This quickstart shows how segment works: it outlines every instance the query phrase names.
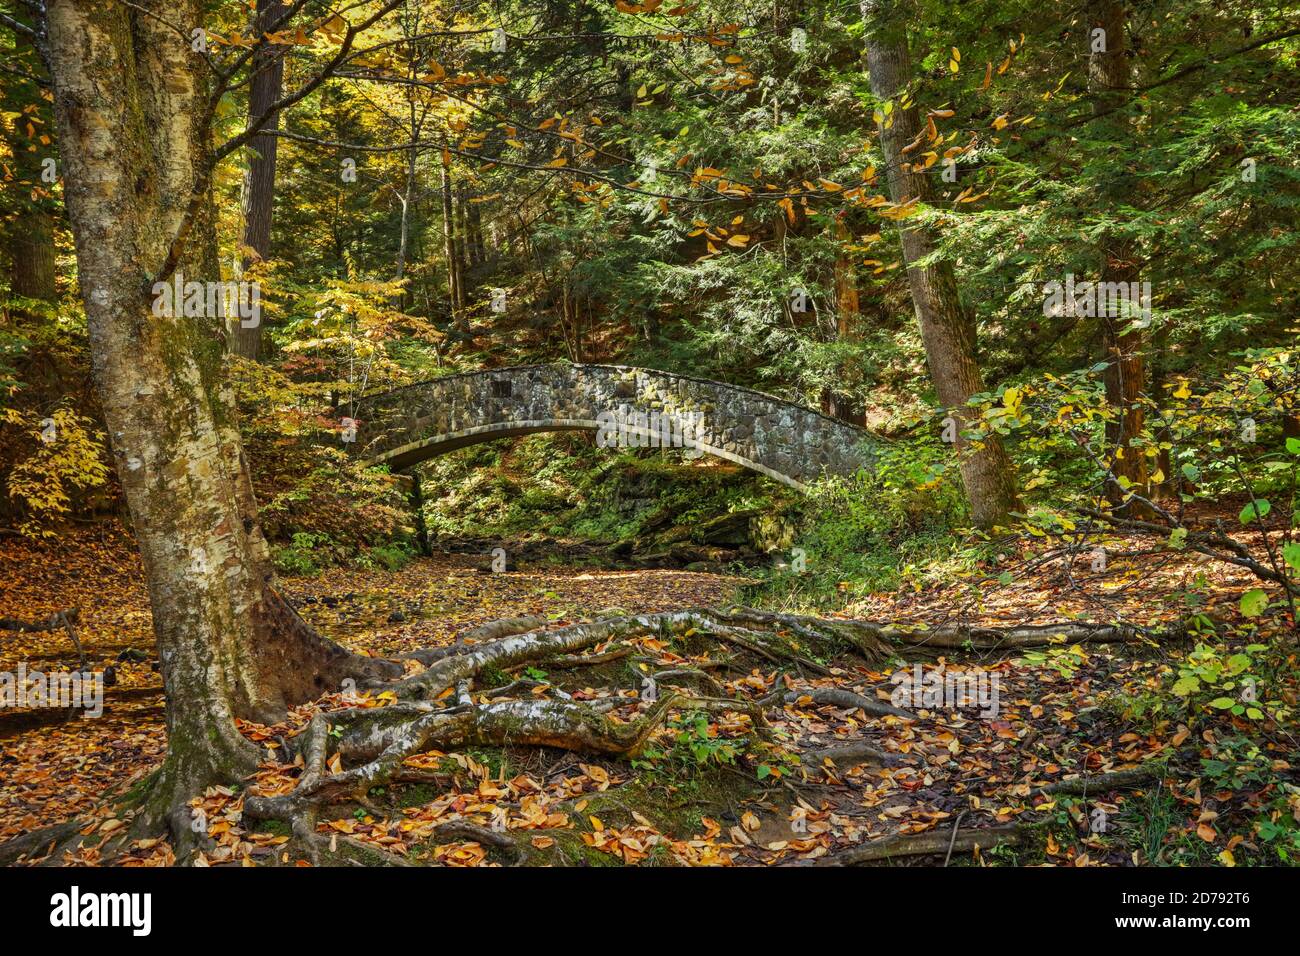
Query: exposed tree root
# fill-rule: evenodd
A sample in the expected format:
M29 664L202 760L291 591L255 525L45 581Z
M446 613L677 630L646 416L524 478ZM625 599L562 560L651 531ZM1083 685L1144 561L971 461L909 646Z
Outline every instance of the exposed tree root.
M1098 624L1075 622L1041 625L1016 625L1008 627L988 627L963 624L948 624L931 627L902 627L849 618L824 618L763 612L741 606L713 612L722 622L786 631L821 648L838 644L852 649L869 661L881 661L907 648L963 649L990 651L1046 645L1063 641L1074 643L1135 643L1175 639L1185 637L1185 628L1179 626L1160 632L1122 623Z
M784 696L785 702L792 703L803 697L809 697L814 704L859 709L872 716L894 716L915 721L920 719L915 713L882 702L871 700L853 692L837 688L818 688L802 691L789 691Z
M684 682L694 682L702 685L711 691L714 696L721 696L724 692L721 684L704 670L692 667L677 667L654 672L650 675L652 680L658 683L675 685Z
M632 654L632 649L629 645L601 653L585 655L562 655L547 660L546 664L549 669L570 669L589 666L595 666L628 657Z
M77 834L82 824L76 819L25 833L0 845L0 866L10 866L24 857L34 859L47 856L60 844Z
M877 632L882 639L892 644L941 649L967 649L985 651L1005 650L1046 645L1059 642L1080 643L1137 643L1157 639L1157 635L1135 626L1122 624L1070 624L1018 626L1007 628L974 627L966 625L947 625L930 629L880 628Z
M452 645L445 647L420 649L407 654L401 655L399 659L413 659L428 666L438 660L459 653L465 644L473 645L542 628L548 623L545 618L533 615L502 619L470 629L458 635Z
M266 634L256 648L261 667L268 668L279 677L284 700L290 706L317 698L323 693L342 686L345 680L359 681L397 678L404 670L398 662L369 657L352 652L325 638L298 615L296 610L274 588L266 587L258 612L268 620Z
M537 618L511 618L468 631L454 645L405 655L427 665L414 675L398 676L394 661L364 662L363 688L392 693L389 704L317 712L292 743L279 739L286 762L301 761L301 772L291 792L272 795L247 792L242 809L248 819L279 820L291 827L293 849L314 862L409 864L407 859L342 835L317 832L318 815L327 805L353 802L366 807L374 787L413 782L446 785L446 776L412 767L406 760L431 749L453 751L470 746L536 746L616 756L636 756L676 710L747 715L754 735L771 741L765 710L807 698L815 705L860 710L871 716L918 720L914 713L842 688L791 689L783 680L764 700L745 700L708 672L727 666L747 675L740 658L767 660L786 672L830 673L829 663L849 651L877 664L907 648L1016 648L1058 641L1134 641L1148 638L1142 630L1124 625L1061 624L1000 629L959 626L898 628L865 621L767 613L747 608L699 609L613 617L553 628ZM661 656L635 657L652 684L581 702L556 689L550 697L538 693L544 682L522 678L491 689L474 687L482 675L537 664L559 670L598 665L630 657L641 638L697 645L704 639L733 647L732 659L661 663ZM170 830L179 862L211 844L191 825L190 800L210 785L211 747L193 774L187 767L185 741L177 741L156 777L132 798L131 827L102 844L103 858L129 840ZM889 838L825 858L822 865L848 865L902 855L945 852L950 846L962 851L1020 840L1015 828L928 833ZM82 845L84 836L72 823L14 840L0 848L0 862L46 853L53 843L50 863ZM863 740L841 742L800 755L805 767L830 773L870 761L887 762L886 753ZM214 727L229 784L251 777L263 754L230 725L228 735ZM508 836L464 820L453 820L437 830L440 838L474 840L518 862L530 852ZM1051 792L1074 792L1074 786L1100 790L1151 779L1145 769L1054 784ZM357 660L339 660L339 668L356 673Z

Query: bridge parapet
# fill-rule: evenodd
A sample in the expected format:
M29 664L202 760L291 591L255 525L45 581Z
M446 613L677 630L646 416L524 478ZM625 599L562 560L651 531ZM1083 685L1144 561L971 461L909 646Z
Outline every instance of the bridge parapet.
M862 429L764 393L712 381L636 367L559 363L486 370L443 377L363 398L356 405L357 432L353 452L398 471L434 456L484 441L544 431L594 430L603 444L679 444L664 436L679 435L681 444L740 464L797 487L824 474L847 475L874 461L878 440Z

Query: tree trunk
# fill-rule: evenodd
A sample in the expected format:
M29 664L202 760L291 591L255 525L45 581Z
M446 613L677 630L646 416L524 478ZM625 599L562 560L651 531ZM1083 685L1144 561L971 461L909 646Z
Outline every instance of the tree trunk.
M455 219L457 220L455 249L457 258L457 269L461 293L461 308L465 309L471 300L474 290L468 277L472 263L472 237L469 229L465 195L463 187L454 191L455 203Z
M201 22L197 0L155 0L142 12L110 0L53 0L49 7L49 42L65 188L88 324L95 380L118 473L145 568L167 704L168 753L158 787L164 814L199 786L236 777L254 765L258 752L236 731L234 717L271 720L293 705L338 687L343 678L389 670L383 663L354 655L314 634L277 592L233 413L230 388L222 384L223 346L219 315L196 319L153 315L151 285L172 243L210 152L204 113L203 60L179 42L165 21ZM188 281L218 278L210 196L181 264Z
M1153 493L1170 496L1177 495L1182 489L1186 479L1176 472L1175 463L1176 459L1175 434L1167 423L1168 406L1172 401L1169 391L1164 387L1169 377L1169 327L1164 323L1152 337L1153 355L1150 371L1150 394L1156 403L1166 403L1162 411L1158 404L1154 413L1160 423L1155 438L1161 445L1156 461L1163 478L1159 484L1151 483Z
M1107 497L1115 504L1123 503L1127 489L1149 497L1147 458L1143 449L1130 444L1144 430L1145 412L1142 403L1145 381L1143 333L1131 316L1110 316L1098 307L1105 367L1103 378L1106 400L1116 417L1105 425L1108 454L1113 456L1112 471L1117 482L1107 482ZM1090 0L1087 19L1089 48L1088 81L1093 108L1103 136L1113 141L1118 157L1131 141L1131 128L1123 109L1132 85L1124 6L1119 0ZM1139 275L1134 244L1129 240L1109 234L1101 238L1101 283L1137 282ZM1134 180L1125 171L1122 159L1117 163L1116 176L1104 193L1109 206L1133 199ZM1127 508L1135 517L1150 518L1151 510L1134 502ZM1102 29L1101 44L1092 31Z
M24 210L12 223L9 245L11 264L10 289L12 294L30 299L53 302L57 299L55 261L55 235L53 218L39 207Z
M974 324L961 303L952 263L943 260L923 267L915 264L935 251L938 245L931 228L899 221L903 255L930 374L942 405L957 423L956 443L961 472L975 524L984 528L1003 522L1018 502L1010 463L998 436L989 436L973 448L963 435L969 415L967 399L984 388L977 362ZM879 126L891 197L895 203L928 201L932 192L925 174L902 169L904 147L922 132L917 106L901 109L898 98L912 75L906 33L899 6L887 0L862 0L862 12L867 29L866 52L872 92L881 102L893 102L891 116Z
M242 191L243 247L240 251L242 275L256 260L269 258L275 184L278 118L278 113L262 133L252 138ZM267 44L253 58L253 75L250 86L248 116L251 123L281 97L284 65L282 46ZM229 348L236 354L256 361L261 356L262 326L244 327L237 315L227 319ZM257 34L263 34L275 24L287 9L281 0L257 0Z
M447 264L449 304L454 323L463 332L469 332L468 318L464 311L464 298L461 282L455 225L451 172L448 163L444 161L441 182L441 198L445 241L444 252Z
M486 260L485 244L483 234L480 203L471 202L468 206L470 231L472 246L472 257L474 266L482 266Z
M828 332L833 340L846 343L854 338L861 318L859 293L855 268L855 259L846 249L851 240L851 235L842 218L835 220L835 236L839 249L833 269L835 300L835 324ZM823 413L858 426L865 426L865 411L860 401L851 398L849 393L857 383L846 381L842 366L835 385L823 388L821 403Z
M411 214L416 182L416 157L415 150L409 151L404 189L400 198L401 210L398 257L396 267L396 279L404 279L408 254Z
M36 138L27 136L28 122L37 133L53 132L36 121L48 118L48 109L38 95L39 89L28 80L14 83L18 107L33 105L37 107L35 120L21 108L6 131L12 154L17 183L8 187L20 191L18 214L9 225L7 245L10 259L10 290L13 295L48 302L56 301L55 238L54 218L49 211L55 200L30 198L31 189L36 186L53 187L42 181L43 159L54 157L54 147L40 148ZM15 33L14 63L31 70L40 69L32 44L22 33ZM31 26L32 18L24 11L15 9L14 14L17 21Z

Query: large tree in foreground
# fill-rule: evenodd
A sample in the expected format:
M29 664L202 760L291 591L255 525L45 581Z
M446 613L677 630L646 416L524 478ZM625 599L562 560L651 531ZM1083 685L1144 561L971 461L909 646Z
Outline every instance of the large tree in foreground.
M975 446L964 437L970 413L968 399L985 388L976 356L976 325L962 302L951 260L934 258L939 243L932 227L913 215L900 222L902 250L915 311L931 377L941 403L958 424L956 439L961 473L974 522L982 528L1005 522L1017 501L1013 470L1000 439L992 434ZM926 204L935 193L926 171L908 165L905 149L919 138L923 128L917 104L903 105L904 95L913 78L903 6L893 0L862 0L861 7L866 29L866 58L872 92L882 103L891 103L890 116L881 120L879 132L891 197L897 205Z
M108 0L54 0L48 5L47 48L53 82L67 206L73 232L97 386L119 476L144 562L167 702L168 755L156 788L155 809L167 814L198 787L251 771L258 754L235 729L234 717L269 719L351 677L364 678L395 670L317 638L277 592L222 371L224 346L221 316L199 319L154 314L152 286L178 272L187 281L219 281L209 187L212 160L205 61L169 23L201 23L195 0L156 0L143 9Z

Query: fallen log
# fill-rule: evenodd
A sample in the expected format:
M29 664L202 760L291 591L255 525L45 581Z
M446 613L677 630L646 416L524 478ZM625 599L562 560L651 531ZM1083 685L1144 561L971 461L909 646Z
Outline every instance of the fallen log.
M861 764L869 762L884 764L888 758L885 752L861 740L843 742L801 754L801 762L804 767L823 769L827 760L838 769L850 769Z
M1157 778L1156 772L1150 768L1141 766L1106 773L1086 775L1061 780L1034 790L1031 795L1048 794L1082 795L1086 793L1103 793L1117 789L1131 789L1149 784Z
M79 618L79 607L75 607L56 612L44 620L30 621L8 618L0 618L0 630L21 633L49 632L64 629L77 652L79 660L79 667L84 669L85 657L83 649L77 635L76 628Z
M987 850L1000 845L1019 846L1024 838L1024 831L1018 824L987 828L969 828L953 832L948 829L939 829L913 834L898 834L870 842L817 860L813 865L822 866L849 866L890 859L895 857L968 852Z

